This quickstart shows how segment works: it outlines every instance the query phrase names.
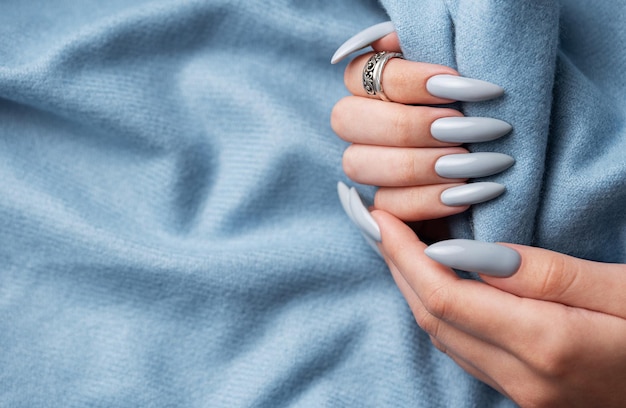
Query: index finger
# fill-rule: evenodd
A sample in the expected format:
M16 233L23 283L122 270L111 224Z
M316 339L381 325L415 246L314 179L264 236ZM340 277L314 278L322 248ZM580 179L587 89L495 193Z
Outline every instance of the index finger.
M541 320L532 321L526 318L529 310L535 309L536 315L542 315L546 308L552 308L556 312L565 312L566 306L521 298L474 280L462 279L455 274L453 270L434 261L424 254L425 244L421 242L411 229L399 220L386 212L374 210L372 216L380 227L383 252L398 269L406 281L431 315L473 336L517 355L522 355L524 346L551 332L552 324Z

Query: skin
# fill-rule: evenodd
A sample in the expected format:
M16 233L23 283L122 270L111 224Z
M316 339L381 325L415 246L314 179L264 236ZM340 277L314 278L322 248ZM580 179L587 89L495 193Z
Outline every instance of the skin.
M415 233L424 238L441 238L446 216L463 211L468 208L448 207L439 202L439 194L444 189L465 181L438 178L431 169L437 157L459 151L460 147L435 141L429 134L429 125L437 117L462 115L454 110L410 105L431 104L450 102L428 95L424 87L425 81L434 74L455 72L451 68L396 59L389 61L384 73L385 93L396 103L384 102L368 97L360 86L361 69L369 54L355 59L346 69L345 83L353 95L339 102L333 111L332 126L341 138L353 143L344 154L344 170L357 182L382 186L376 196L372 215L380 227L383 240L379 247L400 290L412 311L419 326L428 333L435 347L447 355L467 372L525 407L623 406L626 396L626 265L592 262L533 247L505 244L520 252L522 263L517 273L507 279L482 276L483 282L461 279L450 269L428 258L424 253L426 246ZM393 34L373 44L375 50L399 50L397 37ZM406 221L417 222L418 229L408 227Z

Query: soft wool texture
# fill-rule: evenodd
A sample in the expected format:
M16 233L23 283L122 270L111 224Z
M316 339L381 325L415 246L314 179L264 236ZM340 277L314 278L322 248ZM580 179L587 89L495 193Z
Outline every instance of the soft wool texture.
M423 0L419 2L407 0L383 1L396 26L408 58L453 66L463 75L493 82L505 88L506 96L489 102L461 104L464 115L495 117L511 123L515 129L509 136L492 142L470 145L470 151L494 151L509 154L518 161L512 169L488 179L506 185L507 193L499 199L473 207L471 212L456 219L454 235L488 241L499 241L531 244L584 258L607 262L626 262L626 135L624 122L626 110L626 80L623 74L626 63L626 56L621 45L626 42L626 2L614 0L600 2L537 0L508 1L504 0L458 1Z
M626 139L624 135L626 12L624 2L498 0L434 1L271 1L14 1L2 2L0 20L0 406L22 407L137 406L244 407L256 406L437 407L511 406L512 402L467 375L433 347L415 322L384 265L343 213L334 189L338 179L347 182L341 168L342 143L329 128L331 106L344 95L343 66L330 66L329 58L340 44L359 30L392 17L408 58L454 66L464 75L494 82L506 88L506 96L491 102L458 105L468 115L496 117L510 122L516 130L502 140L471 146L472 151L498 151L516 157L515 167L489 179L507 184L507 194L455 220L455 235L483 240L528 243L599 261L626 262Z

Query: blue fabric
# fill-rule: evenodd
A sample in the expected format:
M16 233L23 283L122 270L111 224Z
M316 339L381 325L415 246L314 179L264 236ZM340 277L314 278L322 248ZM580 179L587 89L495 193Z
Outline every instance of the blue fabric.
M577 0L523 0L514 2L505 0L455 1L422 0L418 9L412 0L385 0L384 3L397 27L406 56L411 59L453 66L463 75L493 82L505 88L506 96L489 102L463 104L461 108L467 116L484 116L502 119L512 124L515 129L506 137L492 142L470 145L470 151L495 151L509 154L517 160L514 168L488 179L506 185L507 193L496 200L473 207L469 213L457 218L454 227L456 236L487 241L500 241L530 244L589 259L607 262L626 262L626 82L622 73L626 67L626 56L621 45L626 43L626 30L621 22L626 15L626 3L619 0L596 2Z
M344 95L342 68L328 62L337 45L361 29L391 17L397 25L407 57L454 65L465 75L492 81L506 87L507 96L494 102L462 105L466 114L505 118L516 128L510 137L471 148L507 152L519 160L514 168L495 178L507 184L508 194L458 220L456 233L481 239L527 242L598 260L625 262L626 140L623 136L625 7L620 1L565 1L561 9L550 1L434 1L384 0L383 7L374 1L160 1L14 1L1 4L0 22L0 406L208 406L223 407L331 406L416 407L511 406L507 399L473 379L435 350L417 326L385 267L344 214L334 192L336 180L344 179L340 163L345 144L332 134L328 118L333 104Z

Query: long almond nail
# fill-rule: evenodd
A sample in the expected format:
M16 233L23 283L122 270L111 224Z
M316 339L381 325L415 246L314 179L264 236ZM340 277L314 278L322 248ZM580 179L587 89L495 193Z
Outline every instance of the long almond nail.
M434 260L449 267L470 272L482 273L488 275L498 277L508 277L514 274L519 268L521 264L521 257L518 252L508 247L498 244L462 239L453 239L436 243L431 245L425 249L425 254Z
M473 102L488 100L501 96L504 92L503 88L492 83L476 79L446 74L432 76L427 82L426 87L429 93L434 96L449 99L460 101Z
M353 186L350 190L350 208L355 222L368 237L377 242L381 242L381 235L379 227L363 203L358 193Z
M493 199L501 195L505 190L505 186L494 182L479 182L477 183L472 183L450 188L442 192L440 198L443 204L450 206L461 206L477 204Z
M350 190L344 183L340 181L337 185L337 190L340 201L343 208L345 212L353 223L360 231L362 235L365 240L376 253L382 258L384 258L381 252L376 243L360 226L355 219L352 213L350 206Z
M388 21L369 27L350 38L339 47L331 59L331 64L335 64L339 62L350 54L368 46L373 42L395 31L392 21Z
M344 211L352 222L356 224L350 208L349 197L350 191L349 187L340 180L337 184L337 191L342 207Z
M502 172L512 166L515 162L514 158L506 154L491 152L478 152L476 153L453 154L440 157L435 164L435 171L439 176L447 178L469 178L484 177Z
M436 139L443 142L460 143L464 143L485 142L497 139L507 134L512 130L512 126L508 123L498 119L482 117L444 117L434 121L431 126L431 135Z

